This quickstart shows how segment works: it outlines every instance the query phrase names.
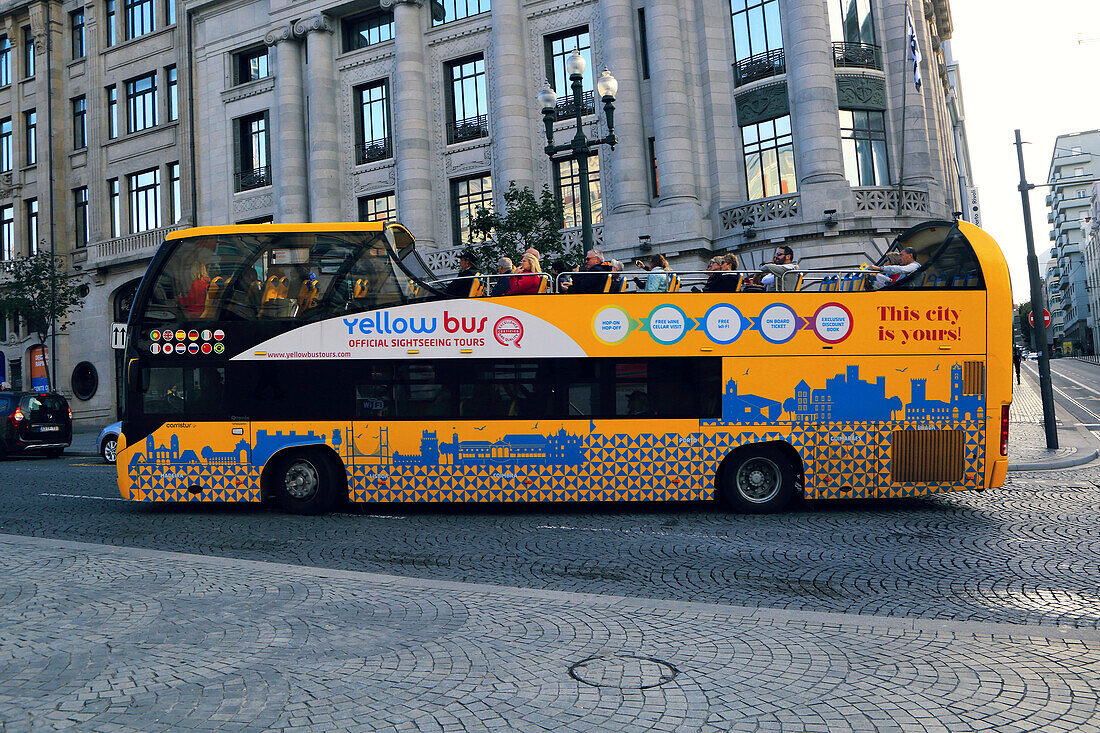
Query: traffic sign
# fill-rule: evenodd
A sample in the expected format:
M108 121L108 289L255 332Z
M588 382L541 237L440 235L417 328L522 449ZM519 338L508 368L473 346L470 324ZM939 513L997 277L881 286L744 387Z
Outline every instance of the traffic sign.
M125 349L126 345L127 325L126 323L113 322L111 326L111 338L112 348L118 350Z
M1051 315L1048 309L1044 309L1043 313L1044 323L1044 327L1049 327L1051 322ZM1034 328L1034 313L1030 311L1029 316L1029 324Z

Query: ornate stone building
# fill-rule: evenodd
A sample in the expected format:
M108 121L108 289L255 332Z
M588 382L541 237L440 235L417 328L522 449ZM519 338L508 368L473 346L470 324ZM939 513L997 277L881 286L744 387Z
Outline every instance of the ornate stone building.
M99 374L99 392L73 404L78 416L104 420L114 407L116 370L108 331L165 230L181 224L393 218L407 225L437 265L446 266L467 235L467 215L478 205L501 206L507 185L554 188L563 200L568 238L580 244L580 180L574 160L548 160L537 93L547 79L558 93L557 143L574 134L569 111L579 102L590 138L607 132L594 81L605 66L618 78L614 151L604 146L588 161L596 242L608 255L628 260L647 251L662 252L681 268L695 267L714 252L736 251L751 266L785 243L809 266L857 262L876 255L895 233L919 221L963 211L969 172L943 46L952 31L948 0L913 0L922 85L918 91L906 56L905 2L901 0L490 0L355 0L348 2L261 0L182 0L177 11L162 0L70 0L13 5L0 12L14 38L28 7L50 12L56 86L36 92L53 100L57 144L52 159L57 216L48 230L40 203L40 230L59 233L52 241L89 280L90 295L78 329L59 339L58 385L69 392L76 361L89 361ZM564 62L576 47L588 62L580 100L570 97ZM68 148L77 119L73 99L86 97L88 137L83 154ZM86 187L87 244L79 244L75 191ZM79 61L67 50L76 36L75 13L81 13L86 50ZM109 136L112 87L119 134ZM10 361L30 342L3 347ZM120 40L107 45L108 16ZM145 32L125 40L132 25ZM0 109L9 91L0 83Z

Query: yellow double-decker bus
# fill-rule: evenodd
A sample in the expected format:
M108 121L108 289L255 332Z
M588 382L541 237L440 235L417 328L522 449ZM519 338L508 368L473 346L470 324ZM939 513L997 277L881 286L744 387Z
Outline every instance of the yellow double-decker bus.
M515 295L510 297L451 297L424 267L405 228L375 223L204 227L174 232L159 250L139 288L129 322L125 408L116 469L122 497L147 502L272 500L287 512L320 513L344 499L354 502L504 502L720 500L740 512L778 511L797 499L893 497L1001 486L1005 477L1008 409L1011 399L1011 297L1006 261L993 239L964 222L930 222L903 233L890 248L913 247L920 268L876 290L865 271L798 271L783 292L692 292L690 274L681 273L679 292ZM476 278L470 292L486 290Z

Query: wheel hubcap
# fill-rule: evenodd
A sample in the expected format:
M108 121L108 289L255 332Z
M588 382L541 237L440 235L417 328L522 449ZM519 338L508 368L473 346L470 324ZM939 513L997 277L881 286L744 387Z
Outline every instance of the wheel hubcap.
M759 456L748 460L739 467L736 477L736 487L739 494L747 501L754 503L764 503L772 499L779 492L781 485L781 476L778 466L771 460Z
M307 500L317 492L319 484L319 477L316 467L308 461L300 459L291 464L286 471L284 478L284 485L287 492L292 498L299 500Z
M116 461L116 456L117 442L113 440L108 440L105 445L103 452L104 458L108 461L112 463Z

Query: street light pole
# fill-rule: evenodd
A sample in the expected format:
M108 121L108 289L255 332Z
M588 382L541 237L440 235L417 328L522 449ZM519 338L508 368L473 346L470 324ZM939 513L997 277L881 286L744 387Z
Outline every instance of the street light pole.
M1020 174L1020 182L1018 189L1021 194L1027 251L1027 262L1029 274L1032 309L1031 316L1033 322L1032 329L1039 346L1038 366L1047 448L1058 449L1058 439L1053 398L1049 359L1050 350L1047 339L1047 331L1045 321L1045 303L1043 302L1034 240L1029 197L1029 193L1035 186L1026 182L1020 129L1015 132L1015 144L1017 148Z
M543 117L547 142L544 151L553 162L555 154L568 151L572 154L568 157L576 161L580 180L580 198L583 248L586 253L594 248L589 183L588 157L596 146L606 144L613 150L618 141L614 133L614 102L618 83L606 68L595 85L603 103L608 129L608 136L589 140L584 133L582 123L582 91L585 66L585 61L576 48L565 64L571 84L574 113L577 129L576 133L568 144L554 145L554 124L557 119L557 95L547 82L537 97Z

